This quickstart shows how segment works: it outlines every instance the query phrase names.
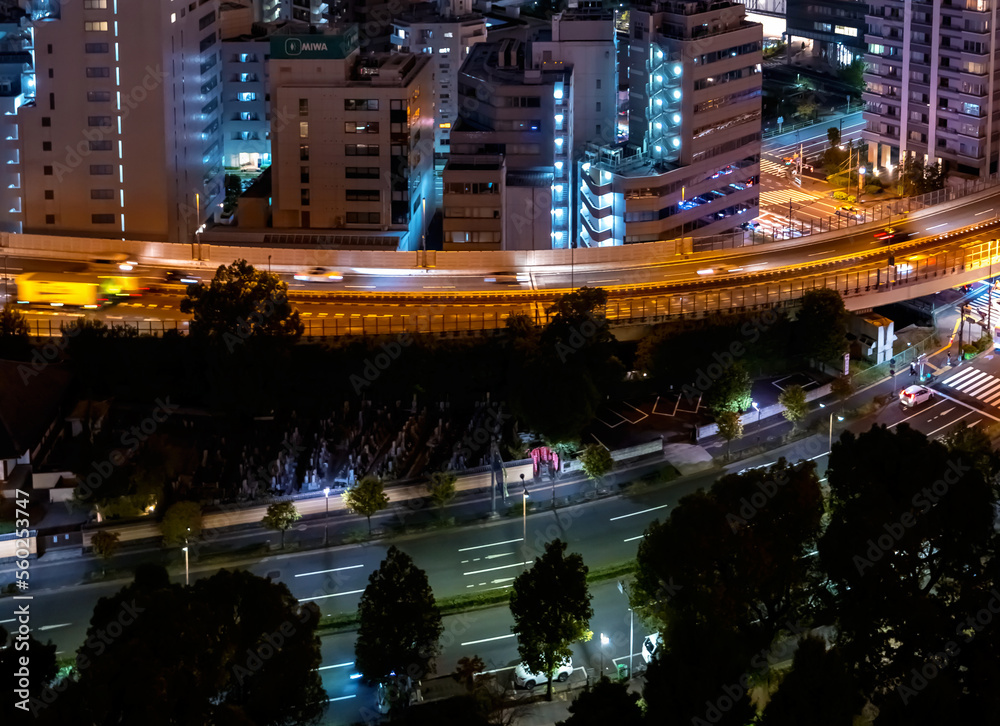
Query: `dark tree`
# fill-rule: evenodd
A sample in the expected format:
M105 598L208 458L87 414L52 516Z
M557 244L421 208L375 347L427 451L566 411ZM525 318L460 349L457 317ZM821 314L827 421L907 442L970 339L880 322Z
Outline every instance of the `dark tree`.
M828 471L831 502L830 522L819 544L819 560L828 579L822 591L831 610L825 621L836 619L838 642L864 693L881 706L880 694L887 694L914 669L918 670L956 636L955 624L981 609L985 594L996 582L994 516L996 461L987 438L963 431L953 438L951 449L902 424L894 431L880 425L859 436L847 432L833 445Z
M355 646L355 667L366 682L373 685L395 673L400 680L419 680L433 672L432 661L439 651L439 639L443 630L440 612L424 571L416 566L411 557L394 546L390 546L378 570L372 572L358 607L358 634Z
M567 544L557 539L548 543L543 554L535 559L534 565L515 579L511 593L510 606L514 621L512 628L518 639L518 652L530 670L547 675L547 699L551 701L552 685L552 674L560 662L571 656L570 645L585 635L593 611L586 579L588 570L579 554L565 555Z
M683 498L665 523L652 523L638 546L636 588L638 604L648 605L648 612L666 626L677 616L692 624L744 637L754 651L767 646L787 623L800 617L807 605L805 591L812 578L808 555L814 548L823 512L822 493L811 461L791 466L783 458L768 469L756 469L723 477L707 493L702 491Z
M837 649L827 650L826 641L814 636L806 636L800 640L794 656L791 670L782 680L778 691L771 697L760 722L761 726L799 726L804 723L813 726L851 726L863 703L844 660Z
M246 341L262 338L284 338L295 340L302 336L303 328L297 311L293 309L288 300L287 284L271 273L257 270L244 260L238 260L228 266L219 266L212 281L189 286L186 298L181 301L181 312L192 314L191 333L221 342L230 353Z
M640 694L629 692L627 683L614 682L603 676L593 687L586 689L580 693L569 708L571 717L564 721L558 722L557 726L607 726L611 724L618 726L644 726L643 713L638 703Z
M825 289L811 290L803 295L794 326L800 354L805 357L824 362L835 362L842 357L848 348L847 333L848 315L840 294L835 290Z
M319 640L314 633L321 614L314 604L300 605L285 586L244 572L222 571L189 587L170 584L164 569L148 567L137 573L135 581L110 598L102 598L95 608L85 643L77 652L77 676L43 713L50 723L127 724L250 724L254 726L316 723L322 715L327 701L317 669L321 661Z

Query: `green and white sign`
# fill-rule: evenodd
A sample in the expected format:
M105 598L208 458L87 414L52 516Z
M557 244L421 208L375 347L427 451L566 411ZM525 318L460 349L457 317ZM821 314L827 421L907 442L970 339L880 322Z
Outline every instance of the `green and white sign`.
M358 32L357 25L350 25L341 33L334 35L319 34L288 36L275 36L270 39L271 51L271 59L289 60L343 59L359 47Z

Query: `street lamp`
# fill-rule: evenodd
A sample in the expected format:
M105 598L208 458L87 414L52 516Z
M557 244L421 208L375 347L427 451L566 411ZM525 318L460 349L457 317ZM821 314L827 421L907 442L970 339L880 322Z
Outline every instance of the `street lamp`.
M521 473L520 477L522 484L523 492L522 501L523 505L522 520L523 524L522 547L525 558L527 557L526 521L526 503L529 496L526 488L525 479L525 475ZM527 559L523 560L525 569L527 564Z
M328 546L328 528L329 506L329 499L330 487L325 487L323 491L324 491L326 507L326 513L324 523L324 546Z
M604 647L610 643L610 639L602 632L600 635L600 644L601 668L600 672L599 677L603 677L604 673Z
M185 559L185 583L187 587L189 584L189 557L188 536L185 536L185 545L183 548ZM186 532L190 533L190 527L188 527Z
M867 171L866 166L859 166L858 183L858 190L856 198L856 203L860 203L861 192L862 188L862 180L865 175ZM859 154L860 156L860 149Z
M751 400L751 404L754 410L756 410L758 414L758 418L757 420L758 424L760 423L761 413L759 405L755 400Z
M629 653L629 678L631 679L633 675L633 656L634 652L633 629L633 620L634 614L632 608L629 606L630 620ZM620 592L628 597L627 585L622 581L618 581L618 588Z
M831 410L829 417L829 429L828 446L828 450L832 451L832 431L833 419L835 414ZM837 415L837 422L842 422L845 417ZM826 408L825 404L820 403L820 408Z

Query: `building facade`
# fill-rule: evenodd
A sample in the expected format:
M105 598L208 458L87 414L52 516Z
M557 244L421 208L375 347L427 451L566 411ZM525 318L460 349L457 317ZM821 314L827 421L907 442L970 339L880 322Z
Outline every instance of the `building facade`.
M573 72L571 67L544 70L530 67L530 52L521 41L508 38L498 43L480 43L473 48L459 75L460 115L452 131L451 154L444 170L444 249L537 249L564 248L570 244L572 226L569 188L572 183L573 113ZM481 209L492 205L480 197L500 194L502 224L490 223L484 228Z
M854 61L863 59L866 51L865 35L868 6L867 0L788 0L786 8L786 36L794 54L800 52L801 45L805 44L814 58L822 58L830 67L839 68L851 65Z
M365 236L385 235L397 238L400 249L419 249L424 240L428 219L435 209L432 145L434 129L431 58L422 54L359 54L357 27L348 26L306 36L272 37L269 76L271 80L272 226L276 229L332 229L365 231Z
M13 119L19 141L20 205L25 233L189 242L198 228L222 208L223 188L221 118L221 46L218 30L218 0L202 0L198 5L181 5L165 0L132 3L98 0L59 4L35 0L27 4L26 47L32 55L32 73L25 79L24 98Z
M996 172L1000 150L1000 110L994 97L1000 66L994 61L997 6L989 0L972 0L962 3L917 3L892 0L870 0L866 41L868 45L863 139L868 142L869 164L878 169L891 169L904 158L919 158L929 164L940 162L946 175L976 179Z
M437 6L429 3L415 6L407 13L394 18L391 41L396 52L429 54L432 58L436 125L434 153L440 159L450 150L450 130L458 115L457 81L459 70L474 45L486 40L485 17L472 11L472 0L442 0Z
M604 246L726 232L757 215L761 124L762 29L759 24L747 22L742 4L727 2L664 2L632 6L630 17L629 138L628 146L592 148L581 168L580 243L585 246Z

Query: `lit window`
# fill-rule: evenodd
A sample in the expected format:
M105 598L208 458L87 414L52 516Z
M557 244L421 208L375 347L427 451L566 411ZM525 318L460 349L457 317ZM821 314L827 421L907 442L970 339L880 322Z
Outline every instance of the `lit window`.
M170 20L170 21L172 24L176 22L176 13L171 13Z
M304 121L299 123L300 129L300 138L308 138L309 132L309 123L306 121Z
M108 31L108 21L86 21L85 24L85 31Z
M446 32L444 35L445 38L453 38L453 32Z
M444 129L450 129L451 127L451 123L449 122L444 122L446 123L441 123L439 124L439 128Z

